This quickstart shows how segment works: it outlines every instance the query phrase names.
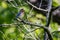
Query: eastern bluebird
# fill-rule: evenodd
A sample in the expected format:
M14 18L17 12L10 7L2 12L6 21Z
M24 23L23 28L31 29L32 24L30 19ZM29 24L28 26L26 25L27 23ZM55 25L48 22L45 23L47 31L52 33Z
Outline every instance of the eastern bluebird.
M16 18L17 20L18 17L22 19L24 16L24 9L21 9L17 15Z

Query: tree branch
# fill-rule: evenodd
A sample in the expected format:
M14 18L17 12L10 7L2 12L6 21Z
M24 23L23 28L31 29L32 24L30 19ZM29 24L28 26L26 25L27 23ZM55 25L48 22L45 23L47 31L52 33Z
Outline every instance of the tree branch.
M47 27L41 25L34 24L21 19L21 20L19 20L20 18L19 19L14 19L17 20L18 22L22 22L23 24L32 25L32 26L36 26L40 28L40 27L44 29L46 31L49 37L52 40L52 37L50 32ZM12 23L12 24L0 24L0 26L10 26L10 25L18 25L17 23ZM33 32L34 30L30 32ZM35 30L37 30L35 29ZM37 28L38 29L38 28Z
M43 28L47 33L50 40L53 40L52 36L49 30L48 31L48 27L47 27L40 25L35 24L25 21L21 19L22 20L18 20L21 18L15 20L19 21L17 22L22 22L24 24L35 26Z
M28 1L27 2L27 3L38 10L47 12L49 10L42 9L35 6Z

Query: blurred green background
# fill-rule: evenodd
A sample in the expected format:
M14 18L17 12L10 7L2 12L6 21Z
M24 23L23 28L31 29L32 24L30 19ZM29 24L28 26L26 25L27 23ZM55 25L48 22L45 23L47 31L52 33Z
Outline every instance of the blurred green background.
M0 0L0 24L12 24L12 23L18 22L13 19L15 18L16 15L22 7L25 10L25 14L27 15L25 16L26 18L25 19L32 23L42 24L42 25L45 25L46 24L46 16L43 15L43 14L36 10L36 9L33 9L32 12L30 12L32 7L26 3L25 0L15 0L10 3L10 2L6 2L5 0ZM26 37L25 35L28 34L28 36L26 36L31 38L25 38L25 40L34 40L35 37L36 39L40 38L42 40L44 39L43 33L44 34L44 32L42 28L37 29L36 30L30 33L27 31L32 30L36 28L35 26L30 26L30 25L23 24L20 22L20 25L18 26L17 25L11 25L11 26L0 26L0 40L23 40L25 36ZM50 29L51 33L55 31L59 30L60 25L58 23L52 21L53 19L51 21L50 28L49 29ZM59 2L60 0L53 0L53 5L55 7L59 6L60 4ZM60 38L56 37L56 36L53 36L53 38L54 40L59 40ZM56 33L56 35L59 35ZM26 28L28 28L26 29ZM34 35L32 36L32 35ZM35 36L33 37L33 36ZM15 1L15 2L14 2ZM24 19L24 18L23 19ZM39 19L38 18L39 18ZM32 37L32 38L31 37Z

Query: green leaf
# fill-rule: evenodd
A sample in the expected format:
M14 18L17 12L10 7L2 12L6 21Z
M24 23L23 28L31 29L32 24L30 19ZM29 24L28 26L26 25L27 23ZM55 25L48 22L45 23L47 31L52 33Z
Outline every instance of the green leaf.
M59 0L53 0L53 6L56 7L60 5Z

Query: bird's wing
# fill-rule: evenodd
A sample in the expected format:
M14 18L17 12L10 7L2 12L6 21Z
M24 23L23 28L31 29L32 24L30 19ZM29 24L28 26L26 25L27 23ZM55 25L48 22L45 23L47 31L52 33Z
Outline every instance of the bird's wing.
M19 12L16 17L17 19L19 17L21 13Z

